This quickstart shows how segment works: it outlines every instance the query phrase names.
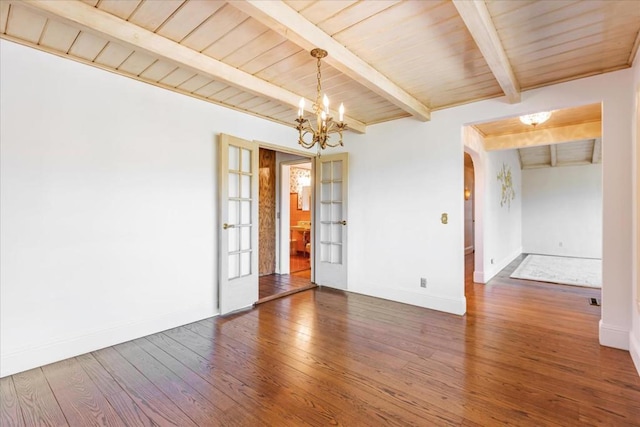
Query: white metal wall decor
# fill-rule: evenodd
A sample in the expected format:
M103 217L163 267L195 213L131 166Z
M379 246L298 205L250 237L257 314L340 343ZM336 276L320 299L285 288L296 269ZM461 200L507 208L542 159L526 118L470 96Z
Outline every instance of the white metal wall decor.
M513 186L511 170L509 166L504 162L500 171L497 176L497 178L501 183L501 199L500 203L501 207L507 205L508 209L510 208L511 201L515 199L516 194Z

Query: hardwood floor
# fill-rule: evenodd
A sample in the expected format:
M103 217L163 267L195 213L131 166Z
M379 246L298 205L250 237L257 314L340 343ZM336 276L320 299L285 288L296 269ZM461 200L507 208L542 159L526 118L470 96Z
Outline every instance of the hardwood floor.
M508 279L515 262L486 286L467 282L468 314L457 316L321 287L259 305L255 309L230 316L212 318L1 379L0 425L84 425L275 426L329 425L362 426L434 426L453 425L476 426L512 425L529 426L640 426L640 379L627 352L603 347L598 344L599 307L588 305L588 298L599 294L599 290Z

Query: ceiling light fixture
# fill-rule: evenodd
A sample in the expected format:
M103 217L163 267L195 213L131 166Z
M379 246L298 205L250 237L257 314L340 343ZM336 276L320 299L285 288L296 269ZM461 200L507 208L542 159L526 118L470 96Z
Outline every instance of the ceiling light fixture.
M520 116L519 118L522 123L526 125L530 125L534 127L548 120L551 116L551 112L541 112L532 114Z
M343 122L344 114L344 106L341 102L339 109L339 122L335 122L329 114L329 100L326 94L322 95L321 80L321 59L327 56L327 51L317 48L310 52L311 56L317 59L317 96L313 108L316 118L316 124L315 129L309 120L304 118L304 114L305 98L301 98L299 105L297 123L296 129L299 131L299 144L305 148L309 149L317 144L318 150L333 147L342 146L342 131L346 129L347 125ZM332 144L329 140L331 133L339 133L339 141ZM312 135L311 140L304 140L307 134Z

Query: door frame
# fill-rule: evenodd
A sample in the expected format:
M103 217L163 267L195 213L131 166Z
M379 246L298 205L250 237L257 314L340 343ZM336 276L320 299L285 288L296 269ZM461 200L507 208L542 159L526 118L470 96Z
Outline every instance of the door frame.
M276 274L290 274L290 268L287 268L287 273L283 273L282 267L283 263L285 248L287 255L289 254L290 234L288 233L289 227L288 221L283 228L283 203L286 198L287 208L289 204L288 197L290 193L283 194L283 182L282 165L287 165L303 163L311 163L311 179L313 184L315 181L315 171L317 154L314 152L281 146L258 140L254 140L260 148L268 149L279 153L295 155L305 159L296 159L282 162L276 165L277 174L279 175L279 183L277 190L278 203L276 215L280 214L276 219ZM311 185L311 220L312 224L311 231L311 239L312 245L310 258L311 266L311 283L315 283L315 260L313 256L315 252L315 231L313 225L315 214L315 185ZM287 209L286 217L290 220ZM288 255L285 262L289 263Z

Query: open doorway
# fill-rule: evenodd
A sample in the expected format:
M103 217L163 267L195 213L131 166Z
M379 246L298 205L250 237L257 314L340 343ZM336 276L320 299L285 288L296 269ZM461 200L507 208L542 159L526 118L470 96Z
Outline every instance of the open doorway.
M290 237L289 246L289 258L290 274L294 276L306 278L310 280L311 276L311 250L312 246L311 235L311 175L312 171L311 162L292 164L289 168L289 233Z
M465 152L464 155L464 190L463 194L464 200L464 243L465 265L465 286L468 287L473 284L474 260L475 244L475 221L474 217L475 205L475 188L474 165L471 156Z
M514 261L519 261L523 271L509 271L508 276L524 280L534 276L536 282L574 284L565 282L568 275L582 287L599 287L590 277L601 276L601 266L593 270L580 267L578 276L563 261L602 260L603 225L601 216L603 203L602 184L602 105L598 103L548 111L545 122L531 123L516 116L467 126L464 130L464 151L471 156L465 163L465 186L471 159L475 172L475 191L470 188L473 196L475 216L475 265L466 262L465 266L475 268L474 282L486 283ZM465 253L469 253L467 226L465 222ZM549 268L538 262L539 256L552 264ZM530 261L524 262L527 255L534 255ZM465 201L465 215L468 208Z
M259 216L259 265L260 275L258 304L313 287L312 280L312 240L311 219L313 202L312 195L312 163L310 158L299 155L281 152L262 147L260 151Z

